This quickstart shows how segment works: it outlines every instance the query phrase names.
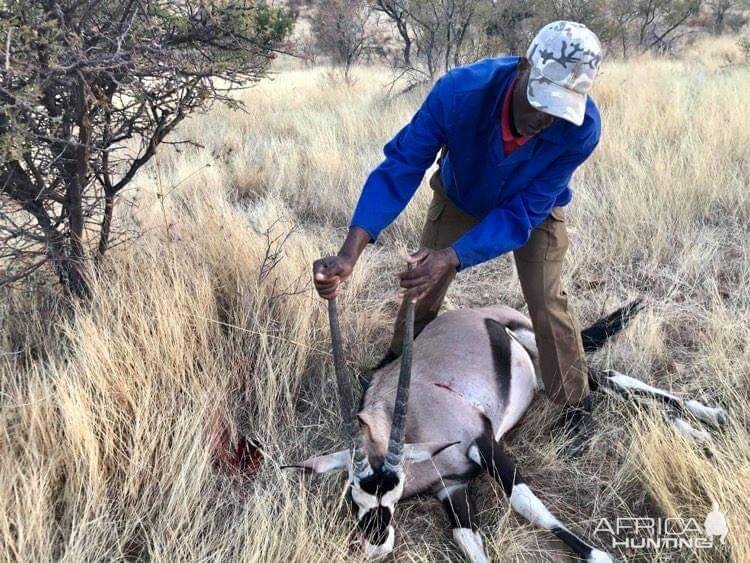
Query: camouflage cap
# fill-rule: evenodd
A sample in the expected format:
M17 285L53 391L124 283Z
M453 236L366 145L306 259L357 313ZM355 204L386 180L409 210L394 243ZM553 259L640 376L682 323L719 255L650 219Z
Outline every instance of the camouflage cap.
M531 105L541 111L569 121L579 126L583 123L585 112L587 96L591 89L602 58L602 49L598 37L583 24L567 21L556 21L547 25L540 30L529 47L527 54L531 67L527 91L527 97Z

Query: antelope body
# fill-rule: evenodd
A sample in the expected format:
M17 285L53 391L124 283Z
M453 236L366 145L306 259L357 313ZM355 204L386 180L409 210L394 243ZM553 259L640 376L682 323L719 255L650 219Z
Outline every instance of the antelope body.
M312 458L297 466L319 473L335 470L348 470L350 500L365 538L365 554L372 559L382 557L393 549L395 534L391 521L397 500L420 494L431 494L441 500L449 516L455 541L471 562L487 561L481 537L477 531L472 498L466 485L484 469L501 483L513 509L531 522L553 532L583 560L595 562L611 561L611 557L576 535L555 518L524 482L503 447L503 437L522 417L537 391L537 351L531 322L527 317L508 307L498 306L476 309L455 310L439 316L426 327L410 347L410 314L407 310L407 337L402 358L374 372L357 413L349 419L355 449ZM726 421L726 413L694 401L682 402L679 398L612 371L593 379L591 385L619 395L636 395L660 399L716 426ZM582 332L588 352L600 347L608 336L618 331L637 308L627 306ZM697 433L685 419L675 418L675 428ZM345 397L341 407L346 421L351 405L344 404L351 399Z
M451 311L439 317L427 326L415 343L413 355L410 401L405 434L407 444L432 444L431 449L452 444L425 463L409 463L405 468L407 476L404 496L441 491L447 475L472 475L476 473L476 463L465 454L475 441L486 433L489 421L496 440L500 439L521 417L533 399L536 387L535 369L529 353L505 330L508 325L532 335L528 319L508 307L493 307L484 309ZM364 396L358 417L365 434L369 457L376 459L384 454L394 408L399 362L395 361L374 374L371 383Z

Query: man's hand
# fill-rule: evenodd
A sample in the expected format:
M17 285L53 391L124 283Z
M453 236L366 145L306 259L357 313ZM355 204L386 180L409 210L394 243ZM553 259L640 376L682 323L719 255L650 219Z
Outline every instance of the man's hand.
M369 234L361 227L352 226L337 256L330 256L318 259L313 264L313 278L315 287L320 296L329 301L337 296L339 285L350 276L357 261L370 239Z
M353 270L354 264L353 260L345 256L330 256L316 260L313 264L313 276L315 288L321 297L327 300L330 300L336 297L340 284L348 278Z
M415 301L422 298L449 273L455 272L460 263L452 247L439 250L420 249L417 253L406 257L407 263L413 265L412 269L399 273L400 286L405 289L406 297Z

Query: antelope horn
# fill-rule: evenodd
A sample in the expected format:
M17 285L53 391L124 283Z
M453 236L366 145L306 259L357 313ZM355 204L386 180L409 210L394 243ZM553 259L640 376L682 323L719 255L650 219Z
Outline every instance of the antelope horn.
M401 464L410 385L412 360L412 353L414 334L414 323L415 303L407 297L406 302L405 331L402 350L399 379L397 389L388 450L385 457L384 467L392 471L397 469Z
M372 472L370 464L362 445L362 438L357 418L353 408L353 396L347 368L344 357L341 331L338 316L336 300L334 298L328 301L328 310L335 370L340 411L346 432L353 442L353 467L355 475L361 475Z

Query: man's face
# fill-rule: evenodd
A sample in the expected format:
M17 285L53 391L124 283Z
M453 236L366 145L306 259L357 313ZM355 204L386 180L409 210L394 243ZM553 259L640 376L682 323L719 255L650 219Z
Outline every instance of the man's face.
M517 132L523 135L533 136L554 123L557 118L549 114L540 111L535 108L529 103L526 95L529 77L529 72L528 67L523 64L519 66L519 74L513 94L512 115L513 122Z

